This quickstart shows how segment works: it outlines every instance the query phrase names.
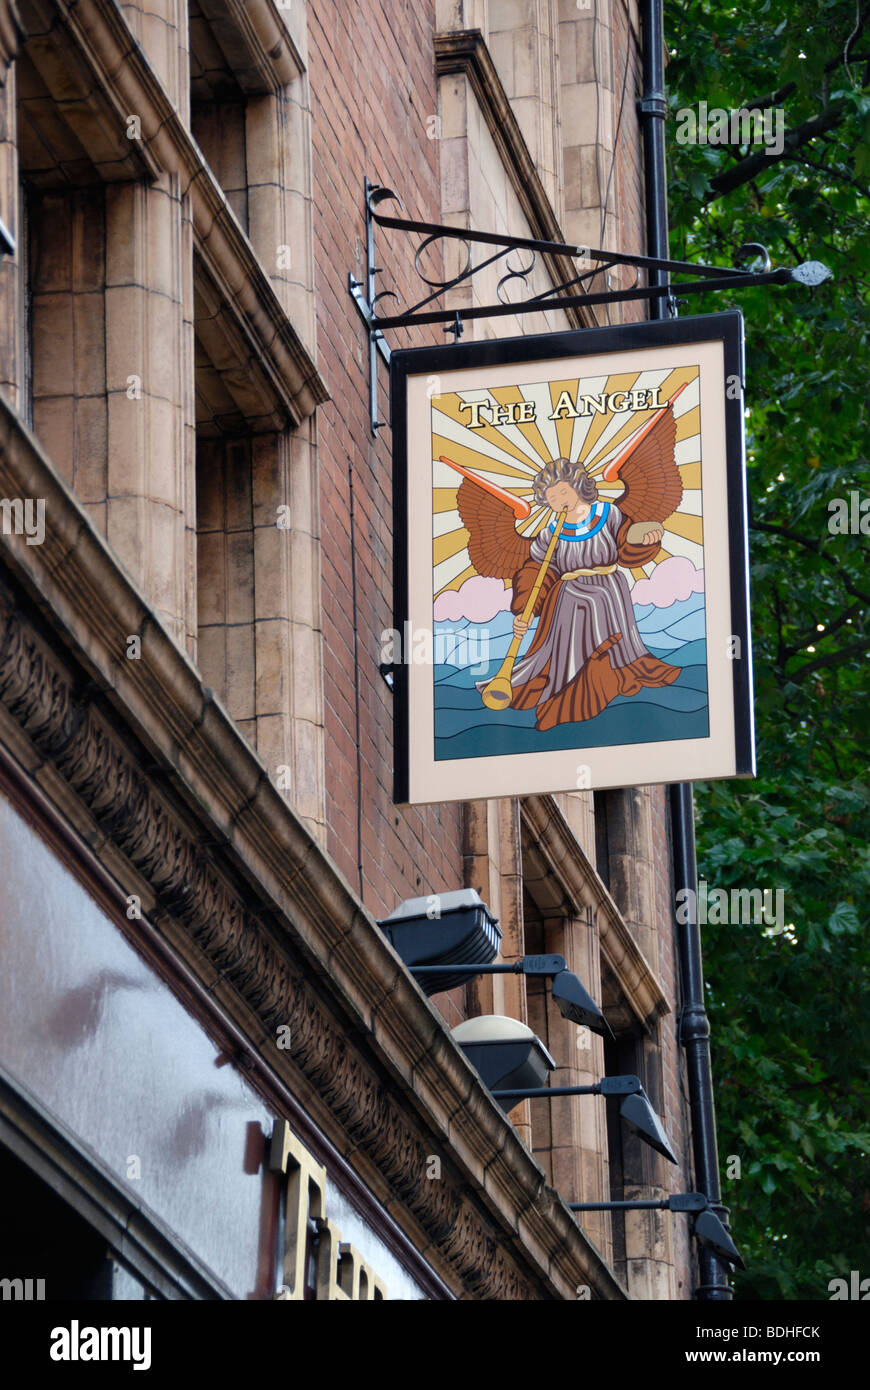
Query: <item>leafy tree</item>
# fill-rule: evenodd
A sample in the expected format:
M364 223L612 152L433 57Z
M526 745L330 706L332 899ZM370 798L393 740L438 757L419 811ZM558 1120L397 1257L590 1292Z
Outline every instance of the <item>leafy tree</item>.
M785 112L783 149L676 143L677 119L669 127L669 186L672 256L729 265L747 242L766 245L774 265L822 260L834 277L816 289L765 287L695 300L682 313L741 308L747 331L747 448L758 769L756 781L697 786L699 873L716 887L783 889L786 926L712 925L703 928L723 1189L748 1270L735 1281L737 1298L829 1298L828 1282L855 1269L870 1277L870 794L868 787L870 475L868 462L870 207L870 5L852 0L786 0L733 7L715 0L687 0L666 8L671 110L757 108ZM856 533L835 530L838 497L850 510L868 499ZM728 1154L740 1157L742 1177L728 1179Z

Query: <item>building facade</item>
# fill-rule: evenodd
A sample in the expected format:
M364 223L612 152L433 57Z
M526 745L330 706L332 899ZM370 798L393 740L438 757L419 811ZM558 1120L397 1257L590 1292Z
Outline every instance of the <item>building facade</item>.
M643 253L639 18L634 0L189 0L0 0L0 213L14 243L0 264L0 498L0 848L6 886L0 917L0 1164L23 1217L0 1238L0 1277L45 1280L46 1297L588 1300L691 1298L697 1274L687 1221L668 1212L572 1213L565 1203L658 1197L693 1188L690 1132L677 1026L680 1005L666 793L661 786L407 808L393 803L393 695L379 668L392 619L393 535L390 426L370 427L369 339L347 284L365 275L364 179L391 188L418 221ZM560 1016L539 980L491 975L427 1001L376 925L404 900L473 886L502 925L501 958L559 952L601 1005L615 1037L606 1043ZM555 1085L586 1085L614 1072L638 1074L678 1153L676 1167L636 1140L598 1096L522 1102L505 1118L449 1034L454 1025L484 1013L527 1022L556 1059ZM617 323L617 309L469 320L464 340ZM378 230L382 283L408 305L423 296L406 236ZM496 300L504 262L450 289L446 303L458 311ZM540 257L526 281L539 294L576 272L558 257ZM449 243L433 243L423 267L433 280L457 274ZM71 1232L80 1254L57 1287L54 1257ZM445 342L435 327L394 334L393 347ZM377 397L386 422L390 384L381 366Z

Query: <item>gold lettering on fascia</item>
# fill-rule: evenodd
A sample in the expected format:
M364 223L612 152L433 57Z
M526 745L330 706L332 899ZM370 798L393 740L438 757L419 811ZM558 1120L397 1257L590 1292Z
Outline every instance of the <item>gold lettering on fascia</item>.
M316 1301L370 1301L386 1299L385 1286L352 1244L343 1242L338 1228L326 1215L326 1170L303 1146L284 1120L277 1120L273 1131L269 1162L270 1169L286 1175L286 1211L282 1287L277 1296L280 1300L303 1300L305 1296L306 1272L310 1250L309 1233L312 1228L317 1233L314 1280Z

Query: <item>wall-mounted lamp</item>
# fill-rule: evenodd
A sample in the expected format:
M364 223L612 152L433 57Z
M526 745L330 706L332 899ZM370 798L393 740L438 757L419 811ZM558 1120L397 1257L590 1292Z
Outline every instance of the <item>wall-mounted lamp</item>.
M464 1021L452 1030L452 1036L493 1095L497 1087L540 1087L549 1072L555 1069L556 1063L544 1045L528 1026L517 1020L500 1015L486 1015Z
M428 995L451 989L471 978L494 959L498 951L502 935L497 921L474 889L462 889L405 900L389 916L378 923L407 967L416 973L417 968L425 968L425 983L421 977L421 984ZM470 962L481 962L476 971L468 971Z
M565 959L560 955L527 955L511 963L492 964L501 939L501 932L497 923L474 889L468 889L407 900L379 924L406 965L428 995L466 983L482 974L521 974L552 979L551 994L563 1017L598 1034L613 1036L606 1019L577 976L567 969Z
M674 1164L678 1163L666 1134L637 1076L603 1077L599 1082L585 1086L541 1086L547 1072L555 1069L555 1063L541 1042L527 1026L513 1019L492 1015L467 1020L452 1030L452 1035L504 1111L509 1112L521 1099L584 1095L621 1096L620 1115L638 1136Z
M569 1209L576 1212L593 1211L665 1210L692 1214L694 1235L701 1243L709 1245L716 1255L740 1269L745 1269L745 1265L724 1224L712 1209L708 1199L703 1193L692 1192L672 1195L666 1199L618 1201L594 1203L568 1203Z
M603 1077L599 1082L588 1086L566 1086L546 1087L533 1090L516 1088L493 1090L493 1096L507 1110L520 1099L593 1094L608 1096L621 1096L620 1116L639 1137L674 1164L678 1162L659 1118L656 1114L637 1075Z

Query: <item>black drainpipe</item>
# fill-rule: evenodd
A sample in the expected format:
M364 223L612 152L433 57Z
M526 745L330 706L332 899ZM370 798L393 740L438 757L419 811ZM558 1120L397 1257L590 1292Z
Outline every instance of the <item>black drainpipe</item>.
M727 1222L727 1208L722 1208L709 1044L710 1028L705 1008L701 940L696 910L697 876L694 830L693 792L691 783L679 783L669 787L674 895L681 889L691 889L692 895L681 895L694 910L687 912L687 922L675 924L680 967L682 999L680 1039L686 1055L696 1188L706 1194L720 1219ZM641 0L643 94L638 106L643 137L647 254L658 259L669 259L664 128L667 112L664 85L664 37L662 0ZM705 1245L698 1244L700 1281L694 1295L697 1300L731 1300L726 1266ZM666 296L650 300L649 317L656 320L668 317L671 307ZM667 284L666 272L650 271L651 284Z

